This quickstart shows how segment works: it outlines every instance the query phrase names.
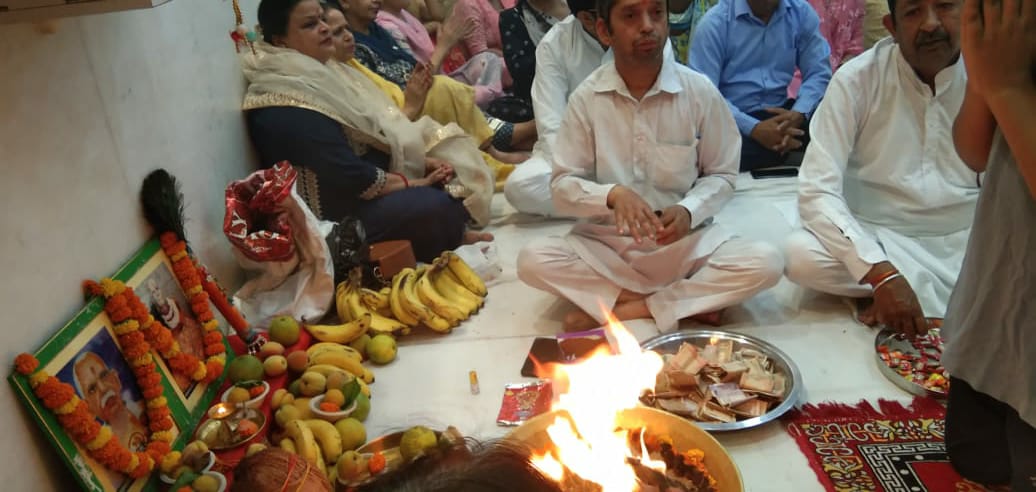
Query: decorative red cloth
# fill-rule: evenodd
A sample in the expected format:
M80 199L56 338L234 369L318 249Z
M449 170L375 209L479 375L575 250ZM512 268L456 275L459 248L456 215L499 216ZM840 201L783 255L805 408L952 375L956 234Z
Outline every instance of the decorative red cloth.
M878 492L894 491L975 492L991 490L962 478L950 465L944 446L945 424L945 408L937 400L916 397L909 408L893 401L879 400L877 410L867 401L854 406L837 403L807 405L785 417L786 429L794 438L827 491L863 490Z

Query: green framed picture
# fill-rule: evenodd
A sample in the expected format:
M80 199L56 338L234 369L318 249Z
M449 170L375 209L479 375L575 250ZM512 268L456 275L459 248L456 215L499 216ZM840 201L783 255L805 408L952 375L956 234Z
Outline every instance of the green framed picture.
M141 451L148 442L148 431L143 398L134 376L123 356L111 321L104 309L104 299L91 298L74 317L34 353L42 369L71 385L97 418L111 427L115 436L130 450ZM150 240L112 277L132 288L156 318L169 328L183 351L204 359L203 328L190 311L190 304L174 275L171 264L156 240ZM32 413L37 423L65 461L84 490L103 492L130 492L159 490L158 473L136 480L106 469L90 457L66 432L54 416L35 396L26 377L14 372L9 378L15 392ZM191 382L173 373L159 354L154 352L164 394L174 421L174 449L181 449L190 440L194 430L217 393L223 377L209 384ZM212 308L222 327L227 326L218 311ZM228 360L234 355L224 338Z

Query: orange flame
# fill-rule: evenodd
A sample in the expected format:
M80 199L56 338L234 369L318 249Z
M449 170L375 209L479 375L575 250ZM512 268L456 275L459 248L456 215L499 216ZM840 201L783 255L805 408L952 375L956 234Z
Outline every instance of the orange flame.
M567 471L600 485L604 492L628 492L637 489L636 473L626 460L633 456L629 445L627 429L617 429L617 417L624 410L637 406L643 390L654 388L656 377L663 365L662 357L652 351L643 351L637 341L610 312L605 312L608 321L606 330L618 349L614 355L607 349L597 350L580 363L567 365L554 364L544 367L556 384L555 389L558 395L552 407L559 415L548 428L547 433L554 447L543 455L533 456L533 463L548 476L560 482ZM660 461L651 461L643 451L643 465L663 471L666 466Z

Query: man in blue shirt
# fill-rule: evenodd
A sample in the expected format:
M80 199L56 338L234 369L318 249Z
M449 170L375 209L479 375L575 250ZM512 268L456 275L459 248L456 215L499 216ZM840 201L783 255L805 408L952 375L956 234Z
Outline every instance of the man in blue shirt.
M728 102L742 136L741 171L783 164L789 151L802 147L806 140L807 121L821 100L831 76L829 45L819 32L819 17L806 0L722 0L708 11L697 27L691 46L689 65L712 80ZM801 72L803 81L796 99L788 99L788 88L797 67Z

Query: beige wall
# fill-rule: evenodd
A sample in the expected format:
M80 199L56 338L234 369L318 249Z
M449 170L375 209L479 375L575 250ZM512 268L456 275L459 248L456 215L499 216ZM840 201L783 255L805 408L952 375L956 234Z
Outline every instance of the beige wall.
M81 307L80 281L110 274L151 234L141 217L137 195L143 176L161 166L180 178L186 195L189 236L198 255L226 283L236 287L240 275L221 233L223 190L228 181L247 174L253 166L239 106L243 83L228 33L234 22L229 0L175 0L159 8L54 21L52 34L30 24L0 25L0 233L4 237L0 251L0 303L4 314L0 337L0 360L9 367L16 353L35 350ZM5 457L0 462L0 489L12 491L74 490L72 479L7 384L0 385L0 434ZM246 0L241 4L254 23L256 1Z

